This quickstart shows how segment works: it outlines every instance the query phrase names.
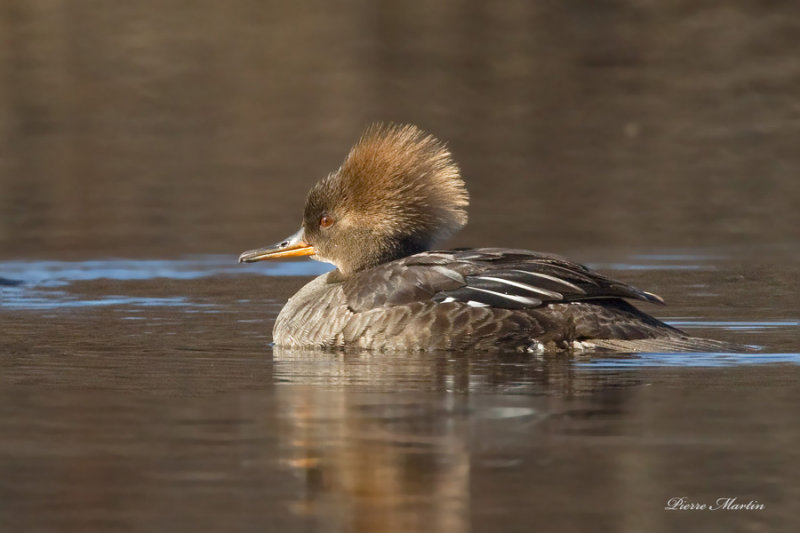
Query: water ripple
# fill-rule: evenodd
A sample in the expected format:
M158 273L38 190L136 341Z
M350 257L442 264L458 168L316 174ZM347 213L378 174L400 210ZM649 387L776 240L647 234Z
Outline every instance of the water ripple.
M20 285L54 287L63 286L76 281L86 281L102 279L119 280L142 280L160 278L188 280L223 274L253 274L271 276L305 276L318 275L333 269L330 265L314 261L261 263L244 265L238 265L234 256L208 255L176 260L145 260L115 259L80 261L20 260L0 262L0 274L6 282L2 285L15 286Z
M587 361L576 362L575 367L592 370L603 369L633 369L647 367L722 367L748 365L758 365L772 363L779 363L800 365L800 353L748 353L744 354L740 353L643 353L639 354L616 355L608 357L599 356Z
M190 280L221 275L308 276L321 274L331 269L330 265L313 261L263 263L252 265L238 265L234 256L208 255L175 260L143 260L115 259L82 261L22 260L0 262L0 308L36 310L43 309L115 306L115 305L172 307L177 306L205 307L209 304L197 304L184 297L152 297L109 295L88 299L57 289L66 287L75 282L102 280L122 281L160 279Z

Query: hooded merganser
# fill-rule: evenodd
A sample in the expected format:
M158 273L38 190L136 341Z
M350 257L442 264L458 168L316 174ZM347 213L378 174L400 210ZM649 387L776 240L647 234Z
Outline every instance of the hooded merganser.
M313 280L292 297L278 315L272 335L277 346L312 348L357 347L376 350L414 350L507 349L539 352L585 348L602 348L626 351L685 351L718 349L726 344L692 337L640 311L623 299L663 304L661 297L609 278L556 255L514 249L488 248L430 251L434 244L463 227L467 221L468 194L458 168L446 146L414 125L371 126L348 154L341 167L313 186L307 198L302 225L298 232L276 245L241 253L240 263L307 255L333 264L338 268Z

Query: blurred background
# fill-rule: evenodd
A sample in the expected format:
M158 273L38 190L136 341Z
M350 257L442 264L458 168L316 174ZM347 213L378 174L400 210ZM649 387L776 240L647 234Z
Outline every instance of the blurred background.
M269 2L261 0L100 2L85 0L2 0L0 14L0 258L179 257L188 254L231 254L279 240L298 226L306 192L313 182L335 169L365 127L375 121L411 122L447 141L461 165L472 197L470 224L447 245L524 247L589 257L610 246L634 249L784 244L797 241L800 224L800 4L792 1L740 0L700 3L686 0L512 1L494 4L462 0L391 2Z

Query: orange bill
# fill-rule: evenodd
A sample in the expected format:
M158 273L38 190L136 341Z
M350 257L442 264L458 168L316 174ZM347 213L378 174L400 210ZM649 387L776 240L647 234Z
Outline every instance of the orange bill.
M267 260L314 255L316 250L304 240L304 232L302 228L299 231L286 239L273 245L244 252L239 256L239 263L247 263Z

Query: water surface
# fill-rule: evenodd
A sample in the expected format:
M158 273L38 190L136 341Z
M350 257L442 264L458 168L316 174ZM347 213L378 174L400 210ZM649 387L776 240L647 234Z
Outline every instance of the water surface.
M653 286L674 284L673 267L684 266L687 273L671 290L684 296L675 306L655 309L671 323L701 335L762 346L759 352L744 354L588 354L545 357L472 353L405 354L304 352L272 348L269 331L285 298L307 279L284 274L306 274L326 268L313 262L238 267L231 256L209 256L170 261L13 261L0 264L11 285L1 287L2 373L0 380L0 463L4 479L0 496L4 519L16 529L253 529L367 531L525 529L533 515L557 528L581 529L592 525L615 529L718 527L772 528L793 521L800 458L793 444L800 436L795 407L800 399L800 356L797 343L800 322L791 297L774 299L772 308L754 309L749 302L723 305L748 287L724 288L735 267L721 251L713 256L623 256L603 270L619 277L640 276ZM765 510L697 514L663 510L669 498L682 496L710 504L723 496L764 503Z

